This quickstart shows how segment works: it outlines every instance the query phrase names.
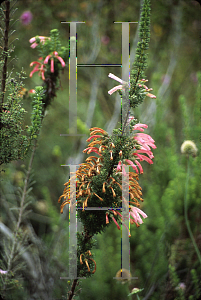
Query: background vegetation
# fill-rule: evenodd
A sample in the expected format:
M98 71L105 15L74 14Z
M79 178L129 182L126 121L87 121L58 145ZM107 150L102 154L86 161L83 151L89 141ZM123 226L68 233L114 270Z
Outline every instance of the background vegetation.
M201 160L200 147L200 88L201 76L198 72L200 68L200 4L196 1L162 0L151 0L151 37L146 76L149 81L148 86L153 88L153 93L157 96L156 100L148 98L134 113L141 123L146 123L149 127L146 132L154 138L157 148L154 152L154 165L143 165L144 173L139 179L143 190L144 203L142 207L148 217L139 228L131 227L130 251L131 269L132 276L139 277L124 286L113 279L121 266L121 235L113 223L102 236L97 235L97 244L94 252L98 270L91 278L81 280L82 292L75 299L94 299L98 300L109 299L127 299L128 291L135 287L144 289L139 295L140 299L190 299L199 299L201 292L201 266L189 235L184 218L184 205L188 158L179 151L184 140L193 140L198 148L198 157L190 158L190 173L188 185L188 217L197 247L201 252L201 217L200 164ZM27 243L30 247L25 253L31 253L34 262L32 267L22 255L19 261L25 263L24 267L14 274L11 288L6 299L62 299L62 295L66 295L69 282L59 279L68 275L68 211L61 216L57 201L63 190L63 185L68 179L68 168L60 165L69 164L72 160L81 163L84 158L82 151L86 145L86 140L89 133L88 128L94 126L103 128L110 133L120 119L120 99L118 95L109 96L107 92L115 83L108 79L109 72L121 77L121 69L116 67L80 67L77 74L78 132L87 134L85 138L78 138L59 136L68 132L68 72L68 63L61 78L61 87L57 94L44 119L33 165L33 178L36 182L31 193L32 201L29 207L32 211L21 226L22 236L26 233L28 238ZM68 45L69 33L69 25L59 21L85 21L86 23L77 25L77 56L78 64L100 63L121 63L121 24L113 24L113 21L138 21L141 2L137 1L96 0L92 1L32 0L20 1L15 4L18 8L13 17L21 20L14 25L16 31L10 39L19 38L14 42L16 59L8 66L18 72L23 68L28 77L31 70L29 63L37 59L36 51L30 48L29 39L37 35L48 36L51 29L58 29L64 44ZM16 161L4 167L5 172L1 172L1 212L0 221L8 230L13 231L11 218L17 214L11 208L18 204L17 189L23 186L24 170L28 163L28 159L24 161ZM137 25L130 26L130 37L131 63L133 62L137 40ZM42 83L36 73L32 78L26 77L25 87L29 90ZM20 18L25 11L30 11L33 17L29 24L25 24ZM2 252L4 241L9 238L1 230L0 247ZM30 103L25 98L23 102L29 119ZM35 279L31 271L31 267L41 276ZM6 266L0 265L1 270ZM135 294L132 299L137 299Z

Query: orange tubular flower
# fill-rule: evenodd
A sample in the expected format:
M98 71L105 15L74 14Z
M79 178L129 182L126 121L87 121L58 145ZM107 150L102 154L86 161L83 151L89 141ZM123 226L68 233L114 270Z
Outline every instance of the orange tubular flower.
M93 272L92 270L92 274L94 274L96 270L96 264L95 260L90 257L87 257L92 255L90 250L89 250L86 252L85 253L86 258L84 260L86 265L88 269L88 272L91 272L90 269L88 262L88 260L94 261L93 262L95 266ZM83 252L80 256L80 264L83 264L82 257L83 256L84 256Z
M90 142L91 140L92 139L102 138L102 136L101 135L94 135L90 137L85 141Z
M83 153L87 152L87 154L92 153L90 152L94 152L100 155L99 150L97 147L89 147L85 149L84 148Z
M106 182L104 182L103 185L102 191L105 193L106 192L105 187Z
M93 194L98 197L102 202L103 200L103 199L95 193Z
M108 133L104 130L100 128L96 127L94 127L89 130L93 132L90 133L90 135L94 135L95 133L99 133L98 132L103 134L104 135L108 135Z
M92 272L93 275L96 271L96 263L94 259L90 258L88 259L92 261L93 261L95 266L93 271Z
M117 197L116 196L114 189L112 187L108 187L112 190L113 196L113 197Z

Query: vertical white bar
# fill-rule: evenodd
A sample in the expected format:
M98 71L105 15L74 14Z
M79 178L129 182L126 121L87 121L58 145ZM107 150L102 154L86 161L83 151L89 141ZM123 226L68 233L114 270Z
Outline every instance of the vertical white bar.
M77 67L76 48L76 38L77 40L76 31L76 22L71 22L70 25L70 46L69 67L69 134L77 134Z
M129 42L129 22L122 22L122 80L123 80L128 83L129 83L130 67ZM122 127L124 127L126 122L127 117L128 119L128 115L130 108L129 93L129 89L128 87L124 90L123 88L122 93ZM124 130L123 134L128 135L129 133L129 128L126 129L128 130Z
M130 271L130 245L128 233L126 227L129 228L129 221L125 218L129 216L129 208L123 200L124 198L128 205L129 205L129 166L124 166L127 176L124 176L122 171L122 216L124 220L121 221L126 226L122 226L122 244L121 269L126 269ZM129 46L129 23L123 21L122 26L122 80L129 82L130 67ZM123 127L128 117L128 113L130 109L129 96L129 87L122 91L122 125ZM122 133L125 135L129 135L129 128ZM125 273L124 274L125 277Z
M76 237L77 229L76 206L76 179L75 175L76 171L76 165L70 165L70 195L69 216L69 275L71 279L73 279L77 278L77 235Z
M122 244L121 269L126 269L130 271L130 244L128 230L129 230L129 219L125 219L129 217L129 206L128 208L129 202L129 166L124 165L125 170L126 172L126 176L123 175L123 171L122 174L122 219L122 224L124 224L122 227ZM127 202L127 206L126 204Z

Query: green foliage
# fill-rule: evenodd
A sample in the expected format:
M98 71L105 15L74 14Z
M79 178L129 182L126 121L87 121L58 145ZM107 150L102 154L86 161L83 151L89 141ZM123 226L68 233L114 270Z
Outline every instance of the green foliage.
M193 299L199 299L199 298L201 295L201 288L199 284L200 284L200 283L197 273L195 269L192 269L191 272L192 279L195 291L194 296L195 298Z
M201 266L198 266L198 261L193 258L196 254L187 231L186 225L184 219L184 202L185 188L187 169L187 158L178 152L180 145L177 147L178 142L175 136L175 132L172 128L168 128L167 123L163 122L164 114L163 108L160 102L158 102L154 132L154 137L157 147L154 152L155 156L154 163L150 170L144 173L143 187L145 203L143 209L147 213L148 217L145 224L135 232L130 234L134 235L133 246L134 251L131 258L136 268L137 275L142 279L143 278L144 296L149 292L149 286L159 285L153 294L153 299L163 295L164 299L174 299L173 291L168 289L169 280L165 280L169 262L173 268L177 265L177 274L182 274L181 280L177 279L176 283L183 282L186 287L191 285L188 274L189 270L194 267L199 274ZM199 221L200 219L199 208L200 190L199 186L200 178L200 168L198 167L200 159L200 151L197 157L191 158L188 197L188 218L195 238L200 229ZM190 127L187 121L183 122L188 128L184 127L184 132L189 132L188 138L194 137L194 141L199 148L198 135L195 137L194 132L198 125L195 116L187 112L192 123ZM183 101L183 112L187 111L187 103ZM175 290L174 293L182 293L181 290ZM185 119L186 115L184 112L183 116ZM191 293L188 291L187 297Z
M136 51L135 60L132 67L130 82L130 106L133 108L137 107L138 105L142 103L144 99L146 94L144 93L143 92L143 88L139 86L138 82L139 83L141 79L144 79L144 72L147 67L147 55L145 52L148 48L149 47L150 35L150 0L144 0L140 20L140 24L139 33L140 41L138 42Z
M184 294L183 287L182 289L179 285L179 279L176 273L175 269L176 268L170 265L169 266L169 271L172 285L175 289L177 292L179 298L176 299L180 300L184 300L185 299Z
M24 181L20 180L21 186L16 192L15 188L9 190L4 181L1 181L1 204L3 208L2 213L5 224L0 219L0 231L5 235L0 244L1 250L0 265L3 269L0 280L0 287L2 299L14 299L21 296L27 299L27 293L22 293L16 290L26 288L24 278L28 276L32 280L40 277L38 271L43 269L41 265L39 268L40 262L38 249L40 248L40 256L45 256L44 248L38 240L34 231L32 224L28 221L29 209L32 204L32 199L30 195L33 183L32 178L32 165L39 135L46 107L56 95L56 91L59 87L58 82L59 73L61 69L56 63L54 69L51 68L49 77L42 86L38 86L32 89L31 102L32 108L31 121L31 125L24 125L25 121L25 110L22 106L22 100L26 98L28 90L24 88L25 73L23 71L14 78L10 79L7 72L7 66L11 51L8 48L8 35L10 18L13 12L10 6L10 1L6 1L4 10L0 6L0 12L5 22L5 29L2 33L1 62L2 71L1 86L1 102L0 111L1 117L0 130L0 138L1 142L0 151L0 164L7 164L12 161L20 159L24 159L31 147L32 149L28 169L24 177ZM51 32L51 40L56 48L56 50L60 49L60 54L65 56L66 48L62 48L58 38L58 33L56 29ZM58 213L57 218L50 208L50 214L53 219L54 225L54 231L58 221ZM47 50L54 46L51 42ZM60 56L58 59L64 64L63 60ZM7 194L13 192L12 197ZM39 299L43 292L39 292ZM57 51L53 54L58 57ZM41 289L47 289L44 285ZM28 291L30 287L26 286ZM8 214L8 218L4 217ZM51 273L48 269L47 273ZM18 175L22 173L18 172Z
M31 145L32 140L37 138L41 126L42 114L42 108L43 90L40 86L36 91L33 102L33 111L31 119L33 125L24 127L24 119L26 111L22 106L22 97L20 91L25 88L21 80L25 79L23 73L19 74L19 81L11 80L8 85L8 96L6 102L4 102L2 106L1 119L1 123L0 138L1 142L0 151L0 164L6 164L12 161L25 158Z
M43 114L42 113L43 103L42 101L44 97L44 91L43 87L39 86L35 88L35 91L32 95L32 110L33 110L31 118L31 125L28 129L32 138L35 139L37 139L39 131L42 125L41 123L42 123Z
M24 87L25 73L22 69L21 73L16 72L15 78L11 78L11 73L8 77L7 67L11 52L15 49L12 47L9 48L8 40L14 31L10 31L10 17L15 12L14 5L10 7L10 2L7 1L5 10L0 6L0 11L1 17L5 24L1 24L2 36L0 40L1 45L0 58L1 62L0 69L2 76L0 81L1 85L0 98L1 98L0 113L0 165L9 163L12 161L25 158L30 148L32 139L37 138L41 124L42 110L42 88L37 90L33 103L32 126L24 125L25 114L26 112L23 106L22 100L27 91Z
M97 243L94 238L92 238L87 234L79 233L78 231L77 236L77 245L78 243L77 252L77 271L79 275L79 277L91 277L93 273L92 273L95 267L95 264L93 260L92 260L94 256L88 253L87 252L94 247ZM91 272L89 272L87 266L85 262L85 259L87 259L89 266ZM82 259L82 263L81 265L81 261ZM80 256L82 255L83 257Z

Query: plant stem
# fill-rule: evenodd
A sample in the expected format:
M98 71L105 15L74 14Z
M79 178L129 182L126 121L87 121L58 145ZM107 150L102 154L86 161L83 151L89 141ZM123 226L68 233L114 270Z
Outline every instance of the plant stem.
M74 279L73 282L70 293L69 292L69 296L68 300L71 300L73 298L76 286L78 282L78 279Z
M196 252L200 263L201 265L201 257L200 252L198 248L192 233L189 222L187 214L187 203L188 187L189 178L190 168L190 157L188 156L187 170L186 183L184 199L184 212L186 225L191 239Z

